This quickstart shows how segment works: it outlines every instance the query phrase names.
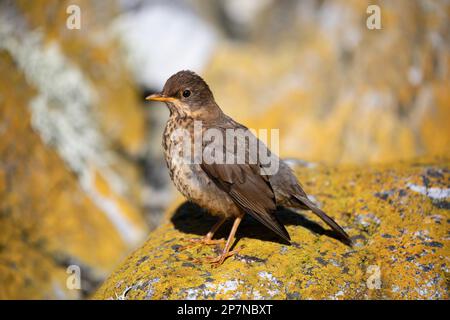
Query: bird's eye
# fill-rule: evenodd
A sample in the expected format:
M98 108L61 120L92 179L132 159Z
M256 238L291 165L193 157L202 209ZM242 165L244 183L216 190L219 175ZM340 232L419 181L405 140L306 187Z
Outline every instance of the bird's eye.
M184 90L182 94L184 98L185 97L186 98L190 96L191 95L191 91L189 90Z

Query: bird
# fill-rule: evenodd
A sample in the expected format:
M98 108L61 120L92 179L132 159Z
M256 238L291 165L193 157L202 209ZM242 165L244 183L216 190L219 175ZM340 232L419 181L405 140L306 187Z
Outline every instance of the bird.
M170 177L177 189L190 201L205 209L219 220L203 238L190 240L191 242L206 245L225 243L220 255L205 259L213 266L219 266L229 257L235 255L239 250L230 250L235 240L235 234L244 216L250 215L290 244L291 239L289 233L276 215L277 207L286 207L311 211L324 221L345 243L351 243L350 237L336 222L309 199L302 186L286 162L273 153L246 127L225 114L216 102L210 87L198 74L189 70L182 70L169 77L161 92L148 95L145 100L164 102L169 110L169 117L163 133L162 146ZM255 139L263 152L267 153L277 169L275 172L268 172L267 165L260 160L259 149L255 156L249 147L248 138ZM238 132L234 138L237 143L218 143L217 139L205 139L204 135L210 132L221 133L226 137L228 132ZM213 239L215 233L227 219L233 219L233 224L226 242L222 239ZM215 151L215 160L229 156L234 161L206 161L203 157L208 148ZM244 159L238 160L236 155L238 147L244 148ZM193 152L195 159L187 153ZM200 152L194 150L196 145Z

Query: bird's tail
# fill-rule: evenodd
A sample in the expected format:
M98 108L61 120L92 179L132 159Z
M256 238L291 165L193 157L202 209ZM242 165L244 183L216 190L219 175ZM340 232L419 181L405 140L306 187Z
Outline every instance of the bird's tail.
M319 217L336 232L337 232L342 239L343 240L347 243L351 245L352 242L348 234L330 217L323 211L320 209L311 201L306 197L302 196L299 196L295 195L294 197L299 204L304 208L306 208L305 207L313 212Z

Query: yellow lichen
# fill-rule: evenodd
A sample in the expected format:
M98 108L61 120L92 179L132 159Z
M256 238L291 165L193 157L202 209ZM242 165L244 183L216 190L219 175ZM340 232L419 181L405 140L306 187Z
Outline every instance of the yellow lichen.
M117 227L81 185L80 180L61 158L57 151L44 143L42 137L32 129L31 122L30 101L41 93L33 86L15 58L2 51L0 55L0 69L5 76L0 77L0 133L1 137L0 150L0 267L1 299L34 298L79 298L81 291L67 289L66 284L68 264L80 264L83 280L96 282L102 279L129 250L129 243L125 242ZM90 83L95 96L92 117L98 121L98 125L110 148L114 147L131 157L140 152L144 141L144 117L134 85L119 55L118 45L110 39L99 40L98 36L105 31L105 21L113 18L115 14L114 4L105 5L100 9L88 1L18 1L11 4L17 8L18 20L23 19L27 29L27 35L42 34L44 47L50 44L56 45L70 65L81 72ZM141 184L138 168L131 162L118 157L114 169L129 187L119 192L105 182L94 164L92 169L96 191L113 203L124 216L141 234L147 230L140 208ZM67 9L68 4L79 4L82 10L82 30L70 30L66 29ZM101 9L103 18L99 19L94 15ZM85 294L89 288L84 285Z
M430 160L417 160L410 163L396 163L368 168L356 167L331 167L300 168L296 171L307 191L316 197L326 211L344 226L354 241L352 248L329 236L323 223L310 213L300 213L306 216L307 221L293 213L279 213L292 238L292 246L280 243L258 224L247 220L239 229L237 248L242 247L237 257L229 259L217 269L212 269L208 264L196 263L195 260L219 253L219 248L209 247L196 247L180 251L178 247L187 243L183 239L200 236L214 221L197 208L185 204L176 211L172 220L156 230L142 247L134 252L110 277L93 297L99 299L178 299L183 298L212 299L228 299L232 298L255 299L265 298L274 299L448 299L446 280L448 269L449 242L447 236L449 214L442 199L432 199L411 189L411 185L422 185L425 178L429 187L446 189L450 177L448 160L443 157ZM380 271L381 288L370 287L370 277L377 267ZM229 225L220 230L219 238L227 235Z

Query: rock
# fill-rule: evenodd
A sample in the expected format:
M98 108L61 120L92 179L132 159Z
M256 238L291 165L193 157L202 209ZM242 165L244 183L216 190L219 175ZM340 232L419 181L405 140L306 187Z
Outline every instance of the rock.
M285 157L292 157L312 161L326 161L331 164L346 163L389 162L432 154L447 155L450 151L450 132L447 124L450 114L449 74L447 65L449 41L445 31L449 20L440 13L448 11L449 5L440 1L427 6L417 0L406 6L403 2L378 3L381 10L382 30L369 30L366 25L368 3L364 1L328 1L263 1L268 7L260 13L259 23L254 23L253 41L236 43L221 43L204 75L214 93L216 100L226 113L251 128L280 128L280 154Z
M297 167L296 171L306 189L328 213L340 223L353 239L354 244L352 248L338 241L321 221L309 213L296 213L282 208L277 213L292 237L292 245L285 244L263 226L246 217L238 231L236 248L241 248L239 254L225 261L223 265L215 269L194 260L220 253L220 247L195 247L180 251L185 239L203 236L216 220L189 202L181 205L174 213L172 218L150 235L146 243L127 258L123 264L106 280L94 296L95 299L332 299L448 299L449 256L449 211L440 204L450 199L433 197L408 186L415 185L434 189L447 189L450 176L449 158L435 158L367 167L326 167L321 165ZM230 224L221 227L218 237L225 237L230 228Z
M79 298L88 296L125 255L142 240L148 229L138 205L141 191L138 166L128 159L140 153L144 138L144 117L137 101L137 94L111 40L98 41L95 36L113 16L113 6L80 1L83 17L82 30L68 30L65 26L67 4L57 1L50 2L4 1L0 4L0 117L0 283L0 299L34 299ZM74 264L81 269L82 290L72 290L66 285L69 275L66 268Z
M139 10L131 10L125 14L120 15L113 24L113 28L121 41L129 68L133 73L135 79L143 87L158 90L163 87L166 80L173 74L181 70L190 69L200 73L204 68L214 50L217 40L213 28L197 16L192 10L188 10L183 6L179 7L169 3L162 3L143 2ZM188 45L186 45L186 30L189 30ZM168 21L173 23L168 26Z

